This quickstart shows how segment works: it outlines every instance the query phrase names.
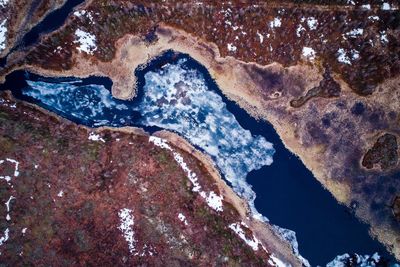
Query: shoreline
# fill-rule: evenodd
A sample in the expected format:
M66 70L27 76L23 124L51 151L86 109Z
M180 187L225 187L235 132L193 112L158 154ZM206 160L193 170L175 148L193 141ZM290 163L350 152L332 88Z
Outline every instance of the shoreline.
M177 134L166 130L158 131L153 134L150 134L141 128L132 126L118 127L103 126L97 128L93 128L78 124L60 116L37 105L31 103L16 99L12 95L10 91L6 91L7 97L16 102L17 104L22 103L59 121L76 125L79 128L84 129L88 132L101 133L105 131L120 132L147 137L154 136L162 138L166 140L175 147L182 150L190 155L203 164L209 175L212 177L225 201L231 204L237 211L243 222L247 224L249 228L261 243L268 251L271 255L291 264L293 267L302 265L299 259L295 256L289 243L279 236L274 229L273 225L256 219L251 217L251 211L247 202L236 194L230 186L224 181L210 158L195 148L185 139Z
M298 125L291 124L290 117L282 122L281 117L283 112L302 115L300 111L287 106L289 95L281 97L280 92L270 91L264 92L262 82L251 76L250 72L255 71L280 74L286 79L290 81L296 76L302 76L304 88L310 89L318 85L322 79L322 73L316 66L302 65L297 65L285 68L281 64L274 63L264 66L253 63L245 63L229 56L222 58L215 44L209 43L180 30L162 24L156 31L158 39L155 43L147 43L138 37L131 35L126 35L116 42L117 51L114 59L110 62L97 62L89 60L85 55L74 53L76 65L70 70L61 72L43 69L30 65L23 65L13 68L10 72L19 69L26 69L34 73L50 77L71 76L82 78L90 76L105 76L113 80L112 95L119 99L130 99L136 97L136 77L134 71L139 66L145 64L165 51L170 50L187 54L206 68L224 95L229 99L235 102L253 117L265 120L271 124L286 148L300 160L313 175L336 199L340 204L350 205L351 199L351 185L345 182L341 182L332 178L342 178L332 176L331 170L326 166L320 157L327 148L323 145L315 145L307 147L298 137ZM380 229L372 229L373 237L378 233L378 238L385 246L396 246L396 236L387 237ZM342 94L351 99L358 99L343 81L339 79L342 89ZM361 210L357 217L363 221L370 223L370 216ZM388 249L400 259L400 247ZM321 103L328 103L329 100L319 98Z

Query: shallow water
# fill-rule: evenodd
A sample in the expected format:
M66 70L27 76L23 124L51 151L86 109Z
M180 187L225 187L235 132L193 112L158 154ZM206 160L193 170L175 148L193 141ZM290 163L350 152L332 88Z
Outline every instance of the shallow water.
M234 103L223 96L204 67L186 55L168 52L135 71L138 78L138 95L133 101L122 101L112 98L109 91L111 84L109 80L103 78L73 79L52 79L16 72L10 75L4 88L13 88L14 96L37 104L73 121L93 127L104 125L119 126L141 126L151 131L163 128L175 131L186 138L193 144L212 157L220 171L238 193L250 200L254 198L251 188L256 192L255 208L274 224L294 230L297 234L300 252L313 266L329 262L337 255L345 253L373 254L375 252L390 258L383 246L369 236L367 227L352 216L346 208L338 204L328 191L324 190L302 163L285 148L270 124L256 121Z

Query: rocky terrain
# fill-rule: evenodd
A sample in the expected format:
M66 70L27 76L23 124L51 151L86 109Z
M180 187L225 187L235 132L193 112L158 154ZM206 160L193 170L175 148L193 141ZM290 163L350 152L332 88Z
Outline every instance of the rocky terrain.
M0 261L10 266L23 265L46 265L69 266L97 265L190 266L208 266L209 262L224 266L274 266L279 260L278 256L295 265L297 260L284 255L286 245L276 236L265 236L270 231L246 218L246 208L222 181L206 162L193 152L190 146L178 137L165 133L158 134L167 140L156 137L150 137L144 132L135 128L91 130L48 114L24 103L16 103L4 92L0 99L0 199L3 204L0 210L0 228L5 229L0 236ZM200 187L207 197L203 197L193 187Z
M187 53L206 67L225 95L236 101L253 116L270 121L287 147L299 157L315 176L338 200L351 208L354 214L371 225L371 234L379 239L400 260L399 182L398 143L400 132L399 93L400 17L398 2L389 1L309 1L303 4L296 1L285 1L251 4L240 2L222 3L171 1L162 3L139 1L88 1L73 13L61 29L48 35L28 51L17 51L9 56L9 62L0 72L2 79L14 69L25 69L48 76L86 76L94 74L108 76L113 80L113 95L122 99L135 96L133 70L161 52L170 49Z

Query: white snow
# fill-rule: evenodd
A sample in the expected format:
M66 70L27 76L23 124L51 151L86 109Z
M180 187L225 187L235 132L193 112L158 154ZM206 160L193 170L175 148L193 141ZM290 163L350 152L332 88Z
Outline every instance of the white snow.
M238 48L234 45L230 43L228 43L227 46L228 51L235 52L237 49Z
M383 2L382 7L381 9L386 11L391 10L397 10L397 8L392 6L388 3L384 3Z
M202 196L205 198L208 205L210 207L217 211L223 211L223 205L222 203L223 197L216 194L212 191L206 197ZM203 193L202 191L201 193Z
M279 18L274 18L274 20L272 20L269 24L270 27L272 28L276 28L281 27L282 23L281 24L281 19Z
M381 31L380 34L380 39L382 43L388 43L389 41L387 35L388 34L384 31Z
M299 24L296 30L296 33L297 37L301 37L301 32L304 31L305 31L305 29L302 24Z
M371 5L369 4L365 4L361 6L361 8L369 10L371 9Z
M0 237L0 246L2 246L9 238L9 229L7 228L4 232L4 236L2 237Z
M18 171L19 166L19 162L13 159L7 158L5 159L7 160L0 160L0 165L4 163L6 161L16 164L15 165L14 174L13 172L14 177L20 176L19 175L19 169ZM0 180L3 179L7 181L8 182L12 181L10 176L1 176L0 174Z
M369 16L368 19L378 21L379 19L379 17L377 16Z
M308 18L307 19L307 24L310 30L313 30L317 29L318 24L318 20L314 17L310 17Z
M306 58L311 59L309 60L314 60L316 55L316 53L314 49L310 47L303 47L302 52L303 56Z
M94 24L93 16L91 11L81 10L77 11L75 11L74 14L75 16L80 17L85 17L89 19L90 20L90 24Z
M122 208L118 213L118 215L120 219L120 225L118 228L122 233L124 237L128 244L128 246L130 253L134 253L136 250L136 243L137 241L135 240L133 227L134 223L134 216L132 215L133 211L127 208Z
M179 220L185 224L183 225L186 225L187 227L188 223L186 217L181 213L179 213L178 216Z
M9 0L0 0L0 6L4 8L5 7L8 5Z
M353 48L350 52L352 60L353 59L354 60L359 59L360 56L358 51L354 49Z
M257 34L260 40L260 43L263 43L264 37L262 34L257 31Z
M63 197L64 193L62 189L57 195L59 197Z
M202 190L201 186L198 181L197 174L190 170L188 166L181 155L177 152L176 152L168 145L167 141L161 138L153 136L149 136L149 141L162 148L170 151L173 153L175 161L179 164L182 169L186 174L188 178L191 182L193 186L192 191L199 193L201 197L205 199L208 206L218 212L223 212L223 202L222 204L223 196L218 195L212 191L208 192L208 193Z
M337 58L339 62L346 64L351 65L351 63L350 59L347 54L345 50L343 48L339 48L337 52L338 53L338 57Z
M7 21L7 19L4 19L0 24L0 52L6 48L6 41L7 29L6 25Z
M27 228L23 228L21 232L22 232L22 233L24 236L27 230Z
M258 249L258 245L261 244L258 240L253 234L253 239L247 239L247 238L241 226L243 225L244 226L247 228L247 227L243 222L241 223L233 223L228 226L228 227L236 233L242 240L246 242L246 244L250 246L254 251L257 251Z
M269 262L271 261L268 262L272 265L274 265L278 267L288 267L292 265L288 264L285 263L281 260L275 256L274 255L270 255L272 256L269 258L271 258L273 262Z
M88 54L93 54L93 52L97 50L96 41L96 36L92 34L79 29L78 28L75 32L75 35L77 39L73 42L79 44L78 51L82 52L82 51Z
M105 143L105 140L102 138L101 138L99 134L94 134L96 133L91 132L88 137L89 140L94 141L100 141Z
M365 31L361 28L357 28L355 29L354 29L350 31L345 34L346 36L354 38L358 36L362 36L364 32Z
M7 212L11 211L10 210L10 204L11 200L15 199L16 198L12 196L11 195L6 203L5 201L6 209L7 207Z

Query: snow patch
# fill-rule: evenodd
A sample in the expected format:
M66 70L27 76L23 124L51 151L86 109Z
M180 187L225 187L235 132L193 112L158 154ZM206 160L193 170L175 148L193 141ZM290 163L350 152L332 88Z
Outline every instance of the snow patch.
M100 141L105 143L105 140L102 138L101 138L99 134L94 134L96 133L91 132L88 137L89 140L94 141Z
M90 24L94 24L94 20L93 15L91 11L81 10L77 11L75 11L74 14L76 17L82 18L80 17L85 17L89 19L90 23Z
M257 238L253 235L253 237L252 239L248 239L245 234L244 230L242 229L242 225L246 227L247 229L247 227L243 222L241 223L233 223L228 226L228 227L236 233L241 239L255 251L257 251L259 248L259 244L262 245Z
M272 260L268 262L271 263L269 264L279 267L289 267L292 265L288 264L284 263L284 262L275 256L273 255L272 254L270 258Z
M208 193L202 190L201 186L198 181L197 174L192 171L189 168L181 155L173 150L167 143L167 141L161 138L153 136L149 136L149 141L162 148L172 151L175 160L186 174L188 178L191 182L193 186L192 191L199 193L201 197L205 199L208 206L216 211L221 212L223 211L223 205L222 201L224 196L219 196L212 191Z
M260 33L257 31L257 34L260 40L261 45L262 44L264 39L264 36Z
M179 213L178 216L179 220L185 224L183 225L186 225L187 227L188 223L186 217L181 213Z
M0 52L6 48L6 42L7 32L8 30L6 26L7 20L8 19L4 19L0 24Z
M214 210L222 212L223 210L223 205L222 203L223 197L216 194L212 191L207 195L209 196L203 196L203 198L205 198L207 203L209 207L213 208ZM203 193L205 192L200 192Z
M337 56L338 62L346 64L351 65L351 61L345 50L343 48L339 48L337 52L338 54L338 58Z
M281 27L282 23L280 18L274 18L274 20L272 20L269 24L270 28L277 28Z
M305 29L302 24L299 24L297 28L296 29L296 33L297 37L301 37L301 32L305 31Z
M316 53L314 49L310 47L303 47L302 52L303 56L306 58L311 59L309 60L314 60L316 55Z
M75 35L77 39L73 42L79 44L79 47L77 48L79 52L83 52L82 51L88 54L93 55L93 52L97 50L96 41L96 36L92 34L79 29L78 28L75 32Z
M131 209L123 208L118 213L118 215L120 219L120 224L118 228L122 233L126 241L127 241L129 250L131 254L135 253L136 251L136 242L137 242L134 236L134 234L135 234L133 229L134 221L133 211Z
M19 169L18 171L19 166L19 162L13 159L7 158L5 159L7 160L0 160L0 165L7 161L13 163L15 166L14 172L13 173L14 177L20 176L19 175ZM7 176L1 176L0 174L0 180L3 179L7 181L8 183L10 182L12 178L11 177L6 175Z
M5 7L8 5L9 0L0 0L0 6L4 8Z
M371 9L371 5L369 4L363 4L365 5L361 5L361 8L369 10Z
M384 31L381 31L380 34L380 41L385 44L386 43L390 42L389 41L387 35L388 34Z
M379 17L375 15L373 16L369 16L368 19L376 21L380 20L379 19Z
M2 246L9 238L9 229L7 228L4 232L4 236L0 237L0 246ZM0 254L1 256L1 252Z
M383 3L381 9L386 11L393 10L391 11L396 10L397 10L397 8L393 6L392 7L390 3Z
M357 28L355 29L354 29L350 31L345 34L346 36L354 38L358 36L362 36L364 32L365 31L361 28Z
M310 17L306 19L307 23L307 24L310 30L314 30L317 29L318 24L318 20L314 17Z
M56 195L59 197L63 197L64 193L62 189L61 191L58 191L60 192Z
M238 48L234 45L230 43L228 43L227 46L228 51L235 52L237 49Z

